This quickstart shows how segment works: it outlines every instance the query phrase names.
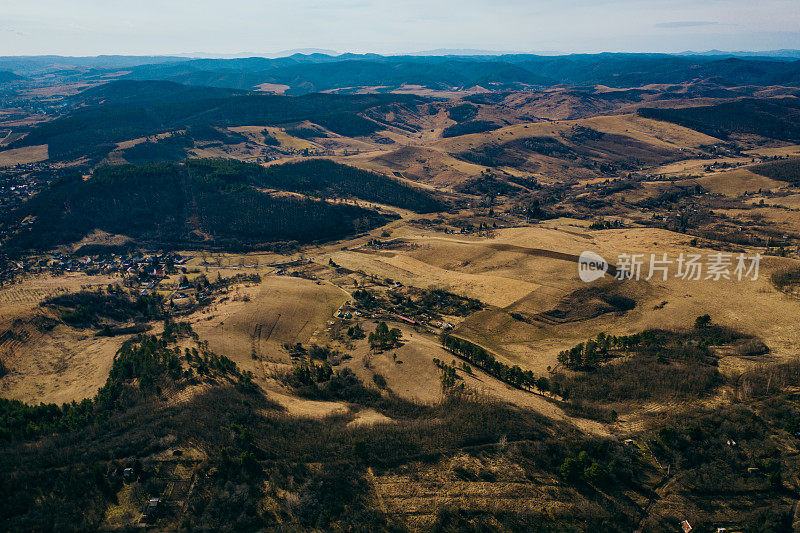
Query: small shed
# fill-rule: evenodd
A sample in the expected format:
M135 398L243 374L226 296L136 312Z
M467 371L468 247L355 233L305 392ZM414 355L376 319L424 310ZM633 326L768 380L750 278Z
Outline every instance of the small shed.
M147 506L145 510L145 516L148 518L153 518L157 516L160 510L161 502L161 498L150 498L148 502Z

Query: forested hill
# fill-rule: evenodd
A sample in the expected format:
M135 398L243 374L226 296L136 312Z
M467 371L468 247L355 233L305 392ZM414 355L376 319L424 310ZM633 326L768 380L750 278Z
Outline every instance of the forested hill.
M668 108L642 108L637 111L643 117L675 123L716 137L725 139L737 134L755 134L765 137L794 142L800 141L800 99L791 97L785 98L747 99L708 106L672 109Z
M23 79L22 77L10 71L0 70L0 83L6 83L16 81Z
M395 179L324 159L314 159L294 163L290 163L266 167L232 160L221 162L192 163L195 165L210 164L215 175L226 174L239 177L245 176L256 186L327 197L354 198L398 207L421 213L440 211L446 208L445 204L434 196L418 188L407 185Z
M6 244L9 250L43 249L76 241L96 229L129 236L141 243L166 247L203 246L231 249L245 249L279 241L315 242L341 238L386 223L390 217L362 207L295 197L273 196L258 190L242 167L219 161L191 160L184 164L166 163L100 167L88 181L77 175L63 179L27 202L18 210L5 217L8 224L14 224L28 217L36 217Z
M296 97L260 94L222 89L190 87L170 82L150 81L139 82L122 80L110 83L84 92L74 98L73 104L82 106L67 115L34 127L28 135L13 144L9 148L47 144L51 158L56 160L87 157L99 160L115 148L118 142L194 126L278 125L306 120L324 125L336 133L350 136L367 135L385 127L358 114L369 109L387 105L416 105L426 101L420 97L405 95L354 95L312 94Z

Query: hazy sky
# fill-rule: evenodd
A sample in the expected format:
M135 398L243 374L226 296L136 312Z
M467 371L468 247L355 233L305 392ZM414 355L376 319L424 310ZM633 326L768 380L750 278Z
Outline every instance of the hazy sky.
M224 54L241 53L269 53L287 49L315 47L339 51L393 53L445 48L527 51L593 52L608 51L761 50L800 47L800 0L405 0L241 0L237 1L201 0L0 0L0 55L43 54L78 55L114 54L157 54L207 52Z

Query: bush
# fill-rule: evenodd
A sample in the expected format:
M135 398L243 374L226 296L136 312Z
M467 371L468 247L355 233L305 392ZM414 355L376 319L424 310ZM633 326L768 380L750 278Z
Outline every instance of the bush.
M446 138L470 134L479 133L496 130L500 128L501 126L492 122L480 120L475 120L456 124L445 128L442 133L442 136Z
M373 381L375 385L382 389L386 389L387 383L385 377L380 374L376 373L373 376Z
M703 329L708 327L711 323L711 319L710 315L706 314L696 318L694 325L695 329Z

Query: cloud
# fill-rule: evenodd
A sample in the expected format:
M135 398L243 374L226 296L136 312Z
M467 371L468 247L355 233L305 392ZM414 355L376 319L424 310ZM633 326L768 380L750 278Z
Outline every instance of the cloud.
M659 28L665 28L669 29L704 26L717 25L719 22L711 21L677 21L675 22L666 22L655 24L654 27Z
M27 35L23 32L17 29L10 27L0 27L0 32L12 33L18 36L25 36Z

